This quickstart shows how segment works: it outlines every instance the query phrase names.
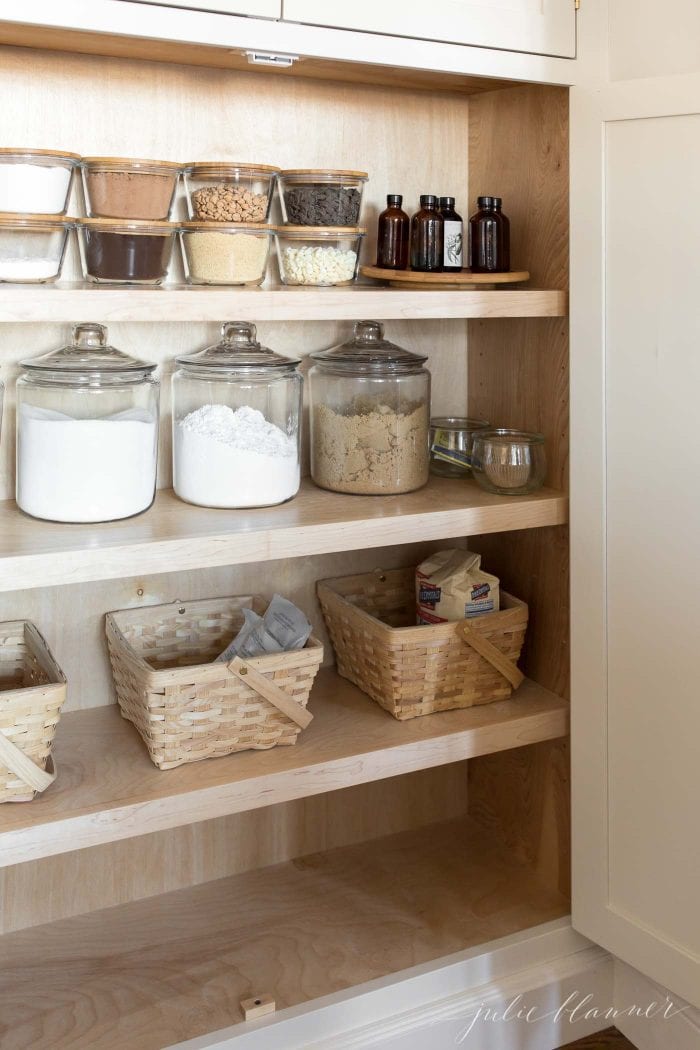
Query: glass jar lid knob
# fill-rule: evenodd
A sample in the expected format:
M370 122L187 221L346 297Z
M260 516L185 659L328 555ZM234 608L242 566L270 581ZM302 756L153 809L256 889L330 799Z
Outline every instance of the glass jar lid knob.
M104 325L94 322L75 324L71 332L72 342L74 346L84 348L107 347L107 329Z
M377 343L382 341L384 332L383 325L379 322L370 320L357 321L354 327L354 334L357 341L365 343Z
M224 322L221 328L222 340L236 348L260 349L260 343L256 340L257 330L255 324L243 321Z

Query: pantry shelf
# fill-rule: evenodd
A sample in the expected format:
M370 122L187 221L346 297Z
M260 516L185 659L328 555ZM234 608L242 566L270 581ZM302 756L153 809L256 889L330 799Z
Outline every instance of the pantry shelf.
M567 315L567 295L565 291L503 288L481 291L407 291L364 285L342 288L236 288L173 286L158 288L116 288L61 284L40 286L0 286L0 323L71 323L81 318L96 317L102 322L219 322L231 316L246 317L259 321L357 320L367 316L382 320L413 319L556 317Z
M568 730L568 703L528 679L510 700L399 722L329 668L319 674L309 704L315 718L295 746L256 752L251 751L159 772L152 764L140 737L113 705L66 714L59 725L54 753L61 774L57 782L30 805L4 807L0 836L0 867L284 802L565 736Z
M20 512L13 501L0 502L0 591L5 591L295 557L470 535L561 525L567 521L568 503L565 494L545 488L530 496L502 497L483 492L474 482L433 478L422 490L399 496L347 496L321 490L307 480L294 500L279 507L241 511L212 510L183 503L169 490L159 492L152 508L144 514L124 521L94 525L63 525L31 519Z
M239 1000L270 993L279 1010L413 967L567 915L566 898L548 888L495 837L472 820L463 819L309 856L285 863L0 937L0 997L4 1005L0 1019L0 1041L19 1047L51 1046L52 1050L154 1050L243 1021Z

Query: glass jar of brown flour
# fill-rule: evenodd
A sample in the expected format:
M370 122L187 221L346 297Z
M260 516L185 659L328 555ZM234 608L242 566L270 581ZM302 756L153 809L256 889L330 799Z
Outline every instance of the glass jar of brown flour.
M423 367L426 357L406 350L384 339L382 325L372 320L356 323L352 340L328 350L312 354L314 363L309 375L311 402L311 471L314 482L322 488L345 493L382 495L408 492L422 487L429 478L430 373Z

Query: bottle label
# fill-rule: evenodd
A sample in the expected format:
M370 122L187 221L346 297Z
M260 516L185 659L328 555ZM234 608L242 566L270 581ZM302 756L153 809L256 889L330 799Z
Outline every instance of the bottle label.
M463 266L463 226L462 222L451 220L445 220L444 225L444 240L443 265L452 268Z

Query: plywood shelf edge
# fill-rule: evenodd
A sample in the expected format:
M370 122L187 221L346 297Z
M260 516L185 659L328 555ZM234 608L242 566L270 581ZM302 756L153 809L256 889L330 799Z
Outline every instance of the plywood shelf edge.
M230 315L248 316L258 321L303 321L352 320L370 316L381 320L522 317L566 316L567 296L565 291L503 288L486 291L468 291L398 290L371 285L359 285L349 288L262 288L258 289L176 286L157 288L117 288L58 284L51 286L0 286L0 323L69 323L82 316L98 316L102 322L218 322Z
M282 506L250 511L214 511L184 503L168 490L159 492L152 508L142 515L125 521L96 525L58 525L29 518L20 512L12 501L0 502L0 592L158 573L266 561L467 535L551 526L566 523L569 504L565 494L546 489L528 497L505 498L484 493L474 482L431 479L425 488L402 496L348 496L322 491L306 480L297 498Z
M510 700L399 723L332 670L323 670L315 684L310 704L316 718L296 745L260 752L248 752L163 772L154 768L136 731L120 717L114 705L64 715L54 749L62 777L45 795L26 806L5 807L0 835L0 866L15 864L297 799L564 736L568 730L568 703L528 680Z

